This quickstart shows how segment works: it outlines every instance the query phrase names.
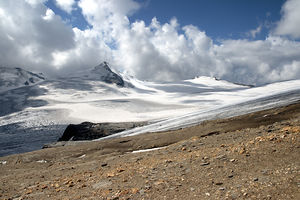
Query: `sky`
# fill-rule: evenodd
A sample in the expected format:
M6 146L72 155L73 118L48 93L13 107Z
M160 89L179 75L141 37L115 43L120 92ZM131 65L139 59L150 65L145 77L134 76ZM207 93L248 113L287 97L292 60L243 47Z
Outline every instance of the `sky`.
M259 85L280 81L295 79L300 79L300 0L190 0L186 1L180 0L48 0L0 0L0 66L15 67L20 67L37 72L42 72L53 76L93 67L104 61L108 61L115 69L134 76L141 80L158 81L173 81L193 78L197 76L209 76L240 83Z

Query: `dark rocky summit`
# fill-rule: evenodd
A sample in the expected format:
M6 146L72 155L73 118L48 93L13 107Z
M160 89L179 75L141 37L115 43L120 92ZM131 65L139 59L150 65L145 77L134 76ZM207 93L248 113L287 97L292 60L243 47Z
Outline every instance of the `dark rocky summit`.
M98 123L84 122L80 124L70 124L66 129L63 134L59 139L58 141L70 141L91 140L100 138L114 134L120 132L140 126L146 125L146 122L135 122L113 123Z
M99 65L95 67L94 68L91 72L95 75L99 75L101 80L105 82L110 84L114 83L119 86L124 87L125 83L122 77L116 73L111 70L107 62L104 62Z

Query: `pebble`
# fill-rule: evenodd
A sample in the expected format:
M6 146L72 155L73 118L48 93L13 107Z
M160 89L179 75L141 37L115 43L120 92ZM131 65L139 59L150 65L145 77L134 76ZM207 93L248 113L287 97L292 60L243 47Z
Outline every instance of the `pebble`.
M0 161L0 164L5 165L7 164L7 161Z
M150 188L151 190L151 186L149 185L145 185L145 187L144 185L145 189L149 190Z
M82 155L77 158L83 158L87 155L85 154Z
M101 181L97 183L92 186L94 190L95 189L106 188L107 187L113 184L111 183L113 182L102 180L104 181Z
M45 160L39 160L35 162L39 163L47 163L47 161Z
M258 181L258 178L254 178L253 181Z
M45 185L44 185L40 188L43 189L45 189L49 186Z
M206 166L210 164L209 162L203 162L205 163L201 163L200 166Z
M142 189L139 191L140 195L144 195L145 194L145 190L143 189Z

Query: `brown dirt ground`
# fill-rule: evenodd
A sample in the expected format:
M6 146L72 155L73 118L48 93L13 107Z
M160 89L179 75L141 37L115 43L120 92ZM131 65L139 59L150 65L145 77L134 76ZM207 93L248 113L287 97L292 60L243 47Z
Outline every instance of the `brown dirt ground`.
M28 153L9 156L0 158L0 199L93 199L236 199L300 199L300 102L287 106L258 112L228 119L208 121L196 126L174 131L147 134L130 137L91 142L76 145L45 149ZM158 150L136 153L130 153L135 150L153 148L156 147L165 147Z

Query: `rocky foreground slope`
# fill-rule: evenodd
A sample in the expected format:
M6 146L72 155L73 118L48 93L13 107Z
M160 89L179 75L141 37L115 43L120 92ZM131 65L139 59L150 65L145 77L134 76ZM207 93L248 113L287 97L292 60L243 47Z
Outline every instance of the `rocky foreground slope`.
M196 126L174 131L147 134L130 137L84 143L79 145L45 149L29 153L0 158L0 199L160 199L300 199L300 136L300 102L292 105L254 113L228 119L208 121ZM151 151L137 151L156 147Z

